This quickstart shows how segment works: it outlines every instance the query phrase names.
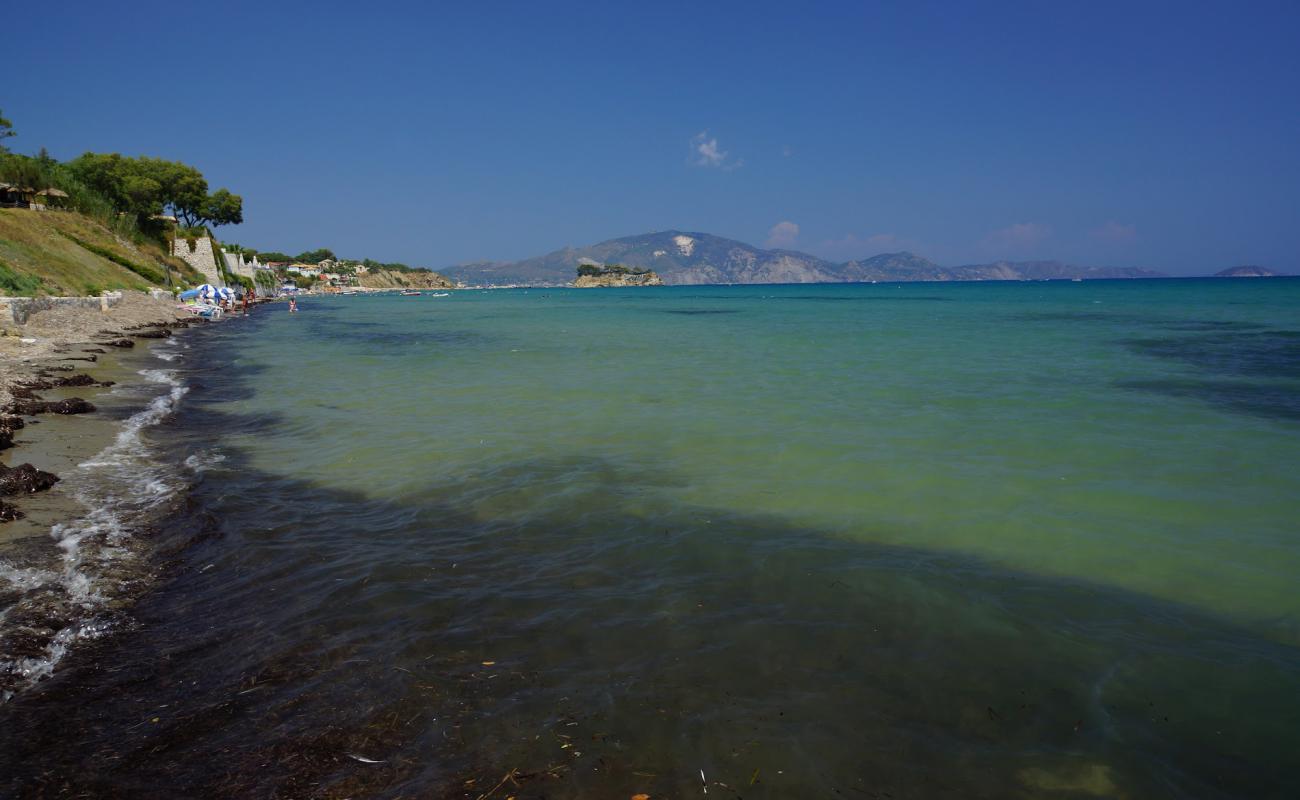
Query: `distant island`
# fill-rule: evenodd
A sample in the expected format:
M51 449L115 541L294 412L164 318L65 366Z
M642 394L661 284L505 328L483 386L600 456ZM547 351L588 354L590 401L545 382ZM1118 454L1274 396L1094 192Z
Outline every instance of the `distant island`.
M1278 277L1281 274L1264 267L1255 265L1243 265L1228 268L1214 274L1213 277L1236 278Z
M615 264L653 272L667 285L1000 280L1058 280L1168 277L1162 273L1139 268L1080 266L1054 261L999 262L948 267L909 252L886 253L838 264L793 250L759 248L738 241L703 233L671 230L614 239L581 248L567 247L542 256L511 262L476 262L440 269L445 274L468 285L493 286L569 286L575 269L583 265Z
M631 267L621 264L602 264L582 263L577 268L577 277L573 284L575 288L624 287L641 286L661 286L665 283L653 270Z

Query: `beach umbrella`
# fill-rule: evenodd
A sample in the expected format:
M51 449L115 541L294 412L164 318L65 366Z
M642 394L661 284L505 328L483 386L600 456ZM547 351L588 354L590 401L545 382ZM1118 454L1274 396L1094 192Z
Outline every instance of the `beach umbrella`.
M217 296L218 288L206 283L199 286L194 290L198 292L198 297L202 299L211 299Z
M236 293L229 287L219 287L216 291L220 298L230 301L234 301L236 298Z
M191 289L180 293L179 292L178 298L182 300L186 300L198 298L200 294L199 289Z

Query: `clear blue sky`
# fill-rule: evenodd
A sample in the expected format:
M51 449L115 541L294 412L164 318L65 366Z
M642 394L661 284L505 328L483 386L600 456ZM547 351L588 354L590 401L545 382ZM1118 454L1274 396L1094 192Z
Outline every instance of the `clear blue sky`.
M1198 274L1246 262L1300 273L1300 3L711 3L261 2L6 3L7 57L0 78L0 107L16 126L12 149L71 158L88 149L182 159L245 198L245 225L219 231L225 239L264 249L328 246L340 253L437 267L464 261L514 259L627 234L677 228L777 244L840 260L908 248L946 264L1042 257Z

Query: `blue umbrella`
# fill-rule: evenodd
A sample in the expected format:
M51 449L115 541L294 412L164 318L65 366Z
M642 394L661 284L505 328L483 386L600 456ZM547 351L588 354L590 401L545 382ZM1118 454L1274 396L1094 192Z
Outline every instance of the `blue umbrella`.
M236 298L236 293L229 287L221 287L216 290L217 295L221 298L230 301L234 301Z

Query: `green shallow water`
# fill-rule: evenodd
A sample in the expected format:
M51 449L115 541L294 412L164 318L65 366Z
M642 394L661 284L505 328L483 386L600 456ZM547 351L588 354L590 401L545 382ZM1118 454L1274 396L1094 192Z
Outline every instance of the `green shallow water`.
M1047 798L1300 797L1300 592L1294 591L1300 562L1300 280L1169 282L738 287L456 292L447 297L305 299L298 314L261 306L250 321L190 331L150 373L175 400L126 465L131 476L156 455L184 503L161 524L114 532L151 551L152 589L34 688L0 707L0 789L15 796L548 797L708 797ZM88 569L92 590L127 573ZM115 506L113 482L94 495Z
M1106 584L1289 630L1300 615L1297 499L1300 495L1300 282L1171 281L1163 282L675 288L659 290L460 292L445 298L350 298L305 302L301 315L279 314L242 352L241 361L258 367L256 394L231 411L284 416L284 430L238 442L258 468L350 490L364 473L370 497L399 498L432 494L499 465L544 460L550 465L511 492L469 499L485 518L534 513L539 503L564 513L565 495L583 491L583 474L563 466L599 460L618 465L632 483L620 489L632 508L643 492L658 502L775 517L848 539L974 555L1009 568Z

